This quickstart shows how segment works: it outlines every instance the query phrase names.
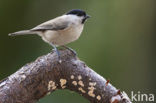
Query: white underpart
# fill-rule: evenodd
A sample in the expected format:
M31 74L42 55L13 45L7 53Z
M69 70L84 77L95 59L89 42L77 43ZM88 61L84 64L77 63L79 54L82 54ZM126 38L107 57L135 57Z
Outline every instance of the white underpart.
M83 26L85 26L80 22L82 22L82 18L74 15L65 15L61 17L65 19L63 20L66 20L70 22L69 25L69 27L63 30L54 31L50 30L47 31L43 33L39 34L45 42L49 43L53 43L53 44L58 46L67 44L76 40L79 38L83 30ZM60 21L61 23L61 20Z

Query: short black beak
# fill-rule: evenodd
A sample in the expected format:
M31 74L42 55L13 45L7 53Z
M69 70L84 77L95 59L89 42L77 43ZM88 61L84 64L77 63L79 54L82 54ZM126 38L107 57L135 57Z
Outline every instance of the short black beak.
M85 19L86 18L87 19L91 17L90 15L86 15Z
M89 18L92 16L86 15L82 20L82 24Z

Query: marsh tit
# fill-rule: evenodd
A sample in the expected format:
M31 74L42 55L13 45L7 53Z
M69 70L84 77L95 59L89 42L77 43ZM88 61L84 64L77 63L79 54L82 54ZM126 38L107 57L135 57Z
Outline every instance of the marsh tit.
M10 33L9 36L24 35L34 34L38 34L44 41L48 43L53 47L57 54L60 61L60 55L58 49L55 47L59 46L63 46L71 50L73 50L72 49L65 46L65 45L78 39L80 36L83 30L84 24L87 19L91 17L90 16L86 14L86 12L82 10L78 9L74 9L61 16L55 18L39 25L29 30L24 30L13 33Z

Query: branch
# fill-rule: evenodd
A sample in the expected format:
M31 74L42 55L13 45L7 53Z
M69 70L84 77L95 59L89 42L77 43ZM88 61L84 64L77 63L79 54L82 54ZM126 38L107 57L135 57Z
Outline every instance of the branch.
M15 73L0 82L0 103L34 103L36 102L43 97L58 89L68 89L72 91L74 91L80 94L87 99L92 103L131 103L127 95L126 94L121 92L114 87L107 81L102 77L91 69L83 62L79 60L76 56L68 50L62 50L60 51L61 55L62 63L57 62L57 57L56 53L50 53L44 56L38 58L38 59L31 63L27 64L20 69Z

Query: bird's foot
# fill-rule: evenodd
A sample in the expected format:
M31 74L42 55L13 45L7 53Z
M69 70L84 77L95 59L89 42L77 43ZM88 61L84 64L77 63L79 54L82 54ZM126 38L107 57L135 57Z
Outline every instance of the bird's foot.
M76 51L71 48L66 46L61 46L66 49L67 49L72 52L76 57L77 55Z
M59 64L60 63L62 62L59 51L58 50L54 44L52 43L49 44L55 49L51 49L56 52Z
M63 63L62 62L60 55L60 51L59 53L58 49L54 49L56 48L52 49L52 51L56 52L58 61L59 63Z

